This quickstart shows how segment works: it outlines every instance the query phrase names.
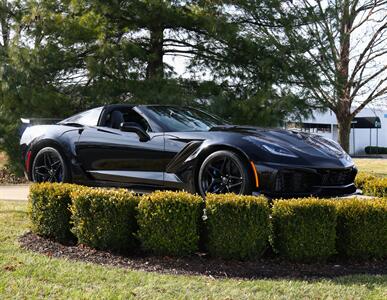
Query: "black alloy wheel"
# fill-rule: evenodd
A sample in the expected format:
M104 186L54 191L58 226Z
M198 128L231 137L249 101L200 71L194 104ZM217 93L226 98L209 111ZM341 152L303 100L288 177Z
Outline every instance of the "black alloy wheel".
M247 164L236 154L230 151L218 151L213 153L204 160L198 174L198 185L200 194L204 197L208 193L220 194L224 193L247 194L251 194L252 190L250 177Z
M34 182L68 182L68 174L65 162L60 153L55 148L47 147L40 150L37 154L33 162L32 171L32 178Z

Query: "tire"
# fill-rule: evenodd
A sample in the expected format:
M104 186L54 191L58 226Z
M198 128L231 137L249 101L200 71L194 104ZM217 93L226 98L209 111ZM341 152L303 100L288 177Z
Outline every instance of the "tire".
M31 172L31 175L33 182L70 182L70 174L68 166L64 158L60 152L56 149L52 147L45 147L40 150L36 155L33 161Z
M197 185L199 194L204 197L208 193L216 193L220 194L225 193L248 194L252 194L252 182L248 164L239 156L236 153L226 150L217 151L208 156L203 162L198 172Z

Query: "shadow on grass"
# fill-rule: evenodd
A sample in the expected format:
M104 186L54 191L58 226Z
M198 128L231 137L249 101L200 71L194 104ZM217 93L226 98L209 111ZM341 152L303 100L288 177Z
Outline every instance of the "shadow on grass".
M15 215L15 214L19 216L27 216L28 214L28 212L24 210L0 210L0 215L12 214Z

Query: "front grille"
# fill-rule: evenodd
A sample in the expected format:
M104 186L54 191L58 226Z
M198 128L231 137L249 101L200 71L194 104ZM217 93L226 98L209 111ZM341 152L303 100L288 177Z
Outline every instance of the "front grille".
M347 185L353 183L354 180L356 175L356 170L353 168L349 169L339 170L329 170L331 169L325 170L318 170L319 175L320 173L321 179L321 184L319 185L326 186L336 186Z
M311 191L312 187L316 185L318 179L316 174L311 172L307 172L291 170L282 170L278 172L276 177L275 190L276 192L289 193L306 193Z
M340 170L334 169L302 170L295 170L285 169L279 170L276 176L274 190L279 193L309 193L317 186L321 187L344 186L353 183L356 175L356 169L352 168L348 169L344 169Z

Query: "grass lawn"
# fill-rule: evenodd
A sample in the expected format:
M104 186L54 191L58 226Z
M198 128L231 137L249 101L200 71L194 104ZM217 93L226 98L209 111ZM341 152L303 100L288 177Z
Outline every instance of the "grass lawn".
M359 171L362 171L374 173L377 175L387 177L387 159L365 159L361 158L359 159L354 159L355 165L358 167Z
M28 230L28 219L26 211L26 203L22 202L0 201L0 298L9 299L41 298L46 297L57 299L79 298L81 299L100 298L128 299L132 298L145 299L277 299L365 299L387 299L387 276L368 276L362 275L341 277L334 279L323 279L310 281L290 279L272 280L244 280L226 279L218 280L201 276L183 276L165 275L136 271L53 258L19 249L17 237Z

